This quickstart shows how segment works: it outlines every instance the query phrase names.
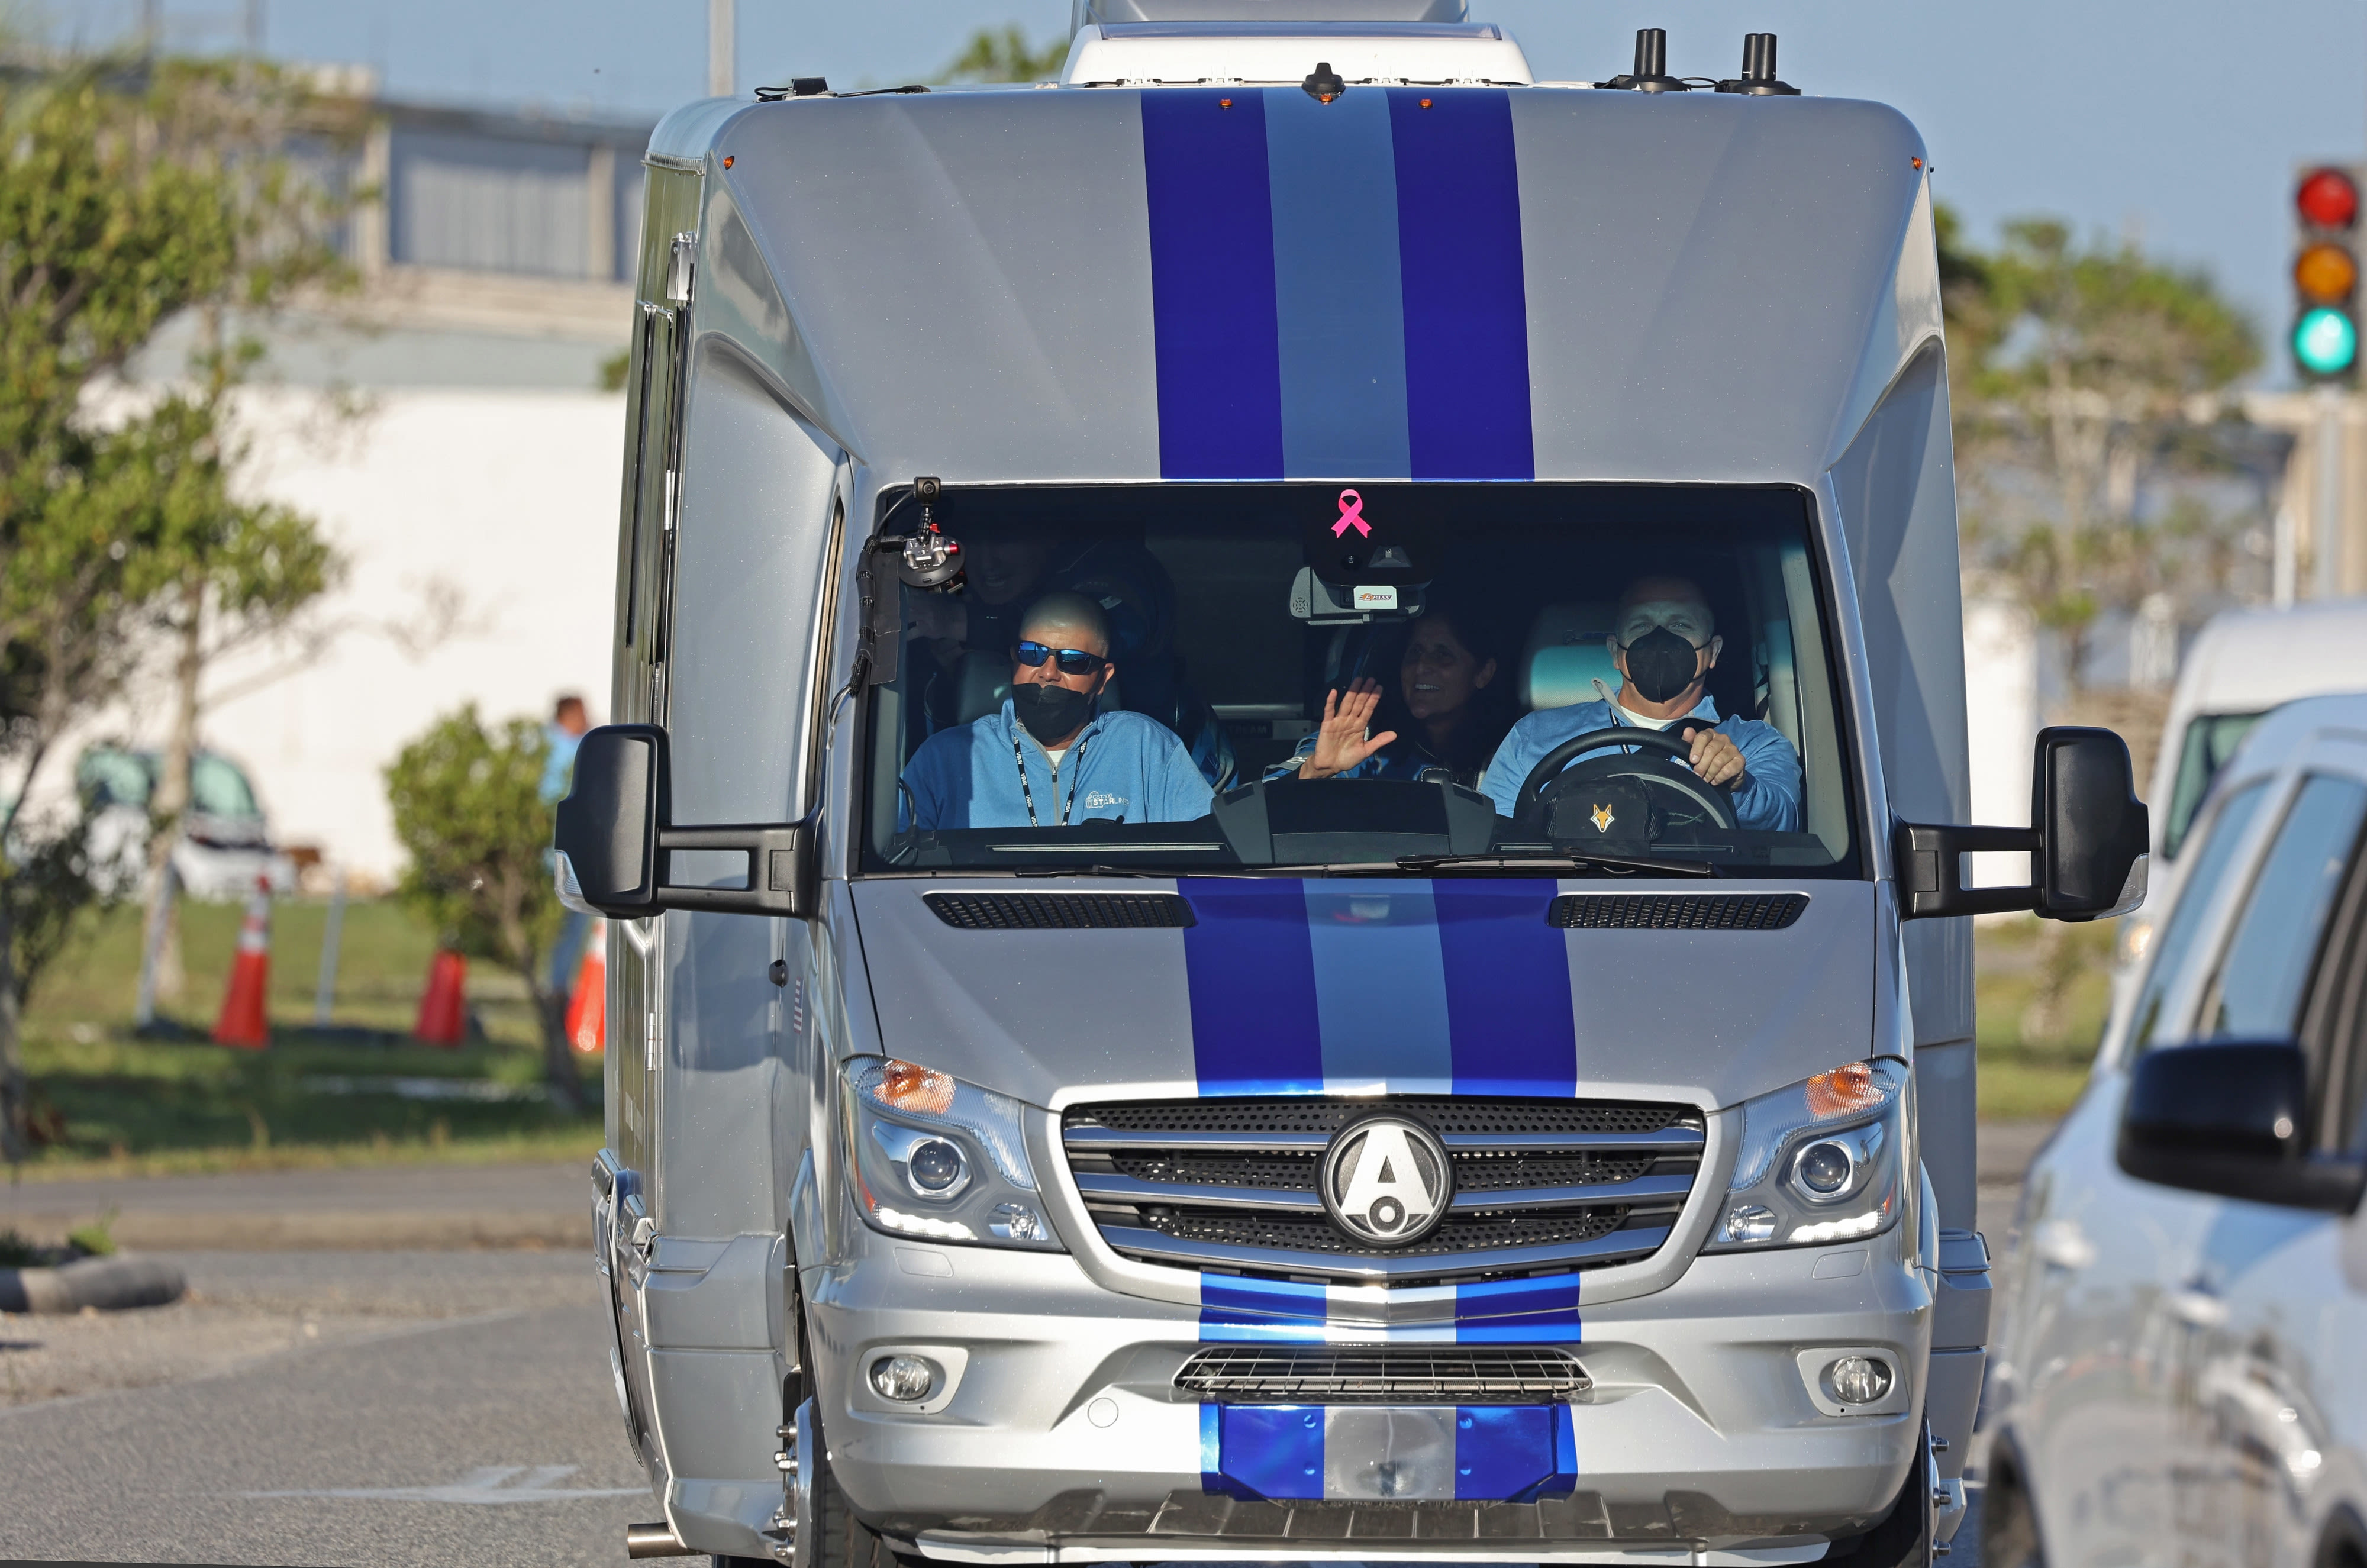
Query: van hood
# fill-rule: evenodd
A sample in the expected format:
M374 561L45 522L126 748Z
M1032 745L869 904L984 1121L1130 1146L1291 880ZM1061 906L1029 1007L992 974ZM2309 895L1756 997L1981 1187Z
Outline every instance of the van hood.
M852 889L884 1050L1048 1109L1095 1100L1272 1093L1462 1093L1682 1100L1716 1110L1871 1054L1874 999L1874 886L1863 882L1624 885L1614 892L1598 881L1232 878L1027 885L995 879L868 879ZM1109 919L1190 922L1044 928L1048 902L1085 897ZM1583 900L1584 926L1568 929L1553 919L1561 896Z

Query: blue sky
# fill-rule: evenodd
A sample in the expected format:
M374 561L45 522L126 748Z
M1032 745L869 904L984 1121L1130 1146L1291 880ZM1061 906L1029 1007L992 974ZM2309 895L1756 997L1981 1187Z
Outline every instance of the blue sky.
M1471 0L1475 18L1505 23L1543 76L1598 78L1625 68L1637 27L1667 28L1672 69L1683 74L1733 74L1746 30L1777 31L1784 76L1811 92L1886 99L1922 127L1939 188L1985 240L2001 217L2046 211L2210 271L2276 340L2286 321L2287 189L2296 160L2367 157L2367 8L2351 0L1994 0L1946 6L1928 0ZM394 96L505 107L529 105L595 115L651 115L704 90L706 0L262 0L266 50L285 58L373 64ZM1066 29L1068 0L739 0L740 86L819 73L842 83L927 79L979 25L1017 22L1036 40ZM139 0L0 0L0 10L28 30L93 43L127 36L139 21ZM164 0L167 39L187 48L221 48L236 41L246 0Z

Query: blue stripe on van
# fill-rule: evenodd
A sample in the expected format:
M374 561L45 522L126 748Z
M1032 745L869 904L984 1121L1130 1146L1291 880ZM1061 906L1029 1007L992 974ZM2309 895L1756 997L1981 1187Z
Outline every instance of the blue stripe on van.
M1325 1068L1304 886L1298 879L1179 878L1178 887L1194 908L1196 923L1183 930L1196 1080L1202 1094L1321 1093Z
M1218 1484L1209 1488L1204 1472L1204 1488L1254 1498L1312 1500L1323 1498L1326 1410L1319 1406L1270 1405L1215 1405L1218 1413Z
M1150 231L1161 471L1163 479L1273 479L1284 475L1274 238L1263 95L1178 88L1140 93Z
M1578 1342L1582 1337L1580 1312L1580 1277L1576 1272L1543 1278L1467 1283L1456 1286L1455 1338L1458 1343L1562 1344Z
M1402 284L1410 452L1416 479L1530 479L1535 478L1518 179L1509 94L1502 90L1387 88L1392 124Z
M1203 1342L1268 1342L1322 1343L1326 1337L1327 1290L1323 1284L1268 1280L1241 1277L1203 1273L1200 1277L1200 1337Z
M1451 1033L1453 1093L1572 1097L1577 1088L1575 1025L1566 937L1546 919L1557 885L1547 880L1441 880L1433 885Z
M1347 881L1308 880L1303 885L1320 1028L1325 1092L1353 1094L1445 1092L1454 1074L1449 1054L1449 993L1442 960L1439 919L1430 882L1360 878Z
M1380 93L1353 90L1327 107L1295 86L1263 90L1272 213L1280 371L1280 414L1285 473L1293 477L1402 478L1411 473L1408 434L1406 357L1395 161L1387 101Z

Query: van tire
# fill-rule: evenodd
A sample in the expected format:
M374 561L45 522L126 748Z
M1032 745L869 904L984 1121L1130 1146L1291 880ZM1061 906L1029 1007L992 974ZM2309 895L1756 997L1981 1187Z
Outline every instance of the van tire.
M2006 1440L2000 1438L1993 1447L1988 1482L1982 1494L1979 1543L1983 1568L2046 1568L2046 1556L2033 1502L2019 1464Z
M1919 1437L1917 1454L1897 1495L1885 1517L1867 1532L1852 1540L1837 1542L1824 1561L1848 1563L1848 1568L1927 1568L1932 1562L1931 1479L1928 1467L1928 1449Z
M811 1495L813 1503L811 1568L900 1568L900 1563L923 1562L918 1558L906 1559L894 1551L884 1539L863 1523L835 1479L826 1458L826 1442L816 1441Z

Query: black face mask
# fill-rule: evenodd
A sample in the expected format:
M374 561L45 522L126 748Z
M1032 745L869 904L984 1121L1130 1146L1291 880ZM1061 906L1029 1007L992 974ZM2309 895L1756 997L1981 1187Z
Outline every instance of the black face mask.
M1661 626L1625 646L1627 677L1642 699L1657 704L1668 702L1682 694L1694 681L1697 649L1684 637Z
M1014 685L1012 694L1015 715L1030 735L1047 747L1070 735L1085 723L1094 700L1091 694L1050 682L1024 682Z

